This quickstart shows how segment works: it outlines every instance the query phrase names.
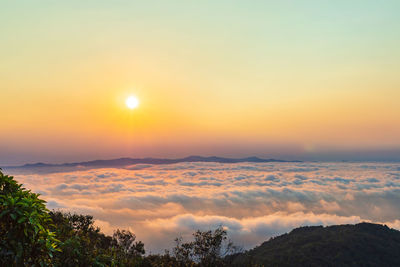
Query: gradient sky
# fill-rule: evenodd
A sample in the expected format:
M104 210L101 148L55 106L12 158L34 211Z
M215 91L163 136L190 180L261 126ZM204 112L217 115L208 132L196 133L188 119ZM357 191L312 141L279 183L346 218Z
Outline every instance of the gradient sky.
M185 1L0 1L0 98L1 102L0 165L42 161L59 162L128 156L180 157L192 154L234 156L251 155L307 159L400 159L400 30L400 1L251 1ZM124 101L130 93L140 98L140 107L132 111L126 108Z

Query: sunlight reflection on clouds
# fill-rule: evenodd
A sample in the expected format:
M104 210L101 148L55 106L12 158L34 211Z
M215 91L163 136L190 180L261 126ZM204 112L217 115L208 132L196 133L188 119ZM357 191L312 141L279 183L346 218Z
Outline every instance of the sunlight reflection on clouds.
M229 228L230 237L236 242L248 248L258 244L272 236L286 232L301 225L323 225L368 221L384 223L396 228L400 228L400 167L396 164L372 163L252 163L230 164L207 163L182 163L170 165L133 165L125 168L80 170L59 173L16 175L16 179L35 192L40 192L43 198L47 200L49 209L58 209L94 215L105 232L110 233L117 228L128 228L134 231L139 239L143 240L149 250L156 252L165 247L170 247L174 238L179 235L186 237L196 229L209 229L221 224Z

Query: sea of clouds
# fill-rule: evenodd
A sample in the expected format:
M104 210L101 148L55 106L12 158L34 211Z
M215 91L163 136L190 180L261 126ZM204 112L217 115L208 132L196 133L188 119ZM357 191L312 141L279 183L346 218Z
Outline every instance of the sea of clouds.
M181 163L169 165L148 165L140 164L118 168L108 168L84 170L42 174L15 174L16 179L34 192L39 192L46 201L49 209L61 210L93 215L104 233L111 234L117 228L129 229L135 233L138 239L143 241L148 252L160 252L173 246L175 237L190 238L192 232L198 229L207 230L223 225L228 231L231 240L247 249L258 245L272 237L289 231L294 228L305 225L324 225L354 223L365 221L383 223L400 230L400 164L380 163L247 163L231 164L209 163Z

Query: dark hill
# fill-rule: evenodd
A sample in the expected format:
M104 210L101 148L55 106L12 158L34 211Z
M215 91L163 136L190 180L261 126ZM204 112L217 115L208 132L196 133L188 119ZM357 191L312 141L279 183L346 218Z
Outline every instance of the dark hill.
M273 238L259 246L247 252L230 256L232 262L232 266L400 266L400 231L395 230L382 225L367 223L361 223L354 225L341 225L325 227L319 226L297 228L289 233Z

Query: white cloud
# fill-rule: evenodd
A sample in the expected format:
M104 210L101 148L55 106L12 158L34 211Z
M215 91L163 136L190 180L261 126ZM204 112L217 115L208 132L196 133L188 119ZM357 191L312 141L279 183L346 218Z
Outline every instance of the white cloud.
M227 226L231 236L235 241L249 247L256 245L272 236L285 232L302 225L353 223L360 221L380 222L399 229L400 207L400 176L398 164L370 163L250 163L230 164L208 163L182 163L169 165L133 165L117 169L108 168L100 169L78 169L74 171L40 174L16 175L16 179L34 192L40 192L47 201L49 209L58 209L94 215L105 232L111 233L114 228L131 228L150 250L157 251L167 246L171 246L175 237L181 235L188 236L198 228L211 228L221 224Z

